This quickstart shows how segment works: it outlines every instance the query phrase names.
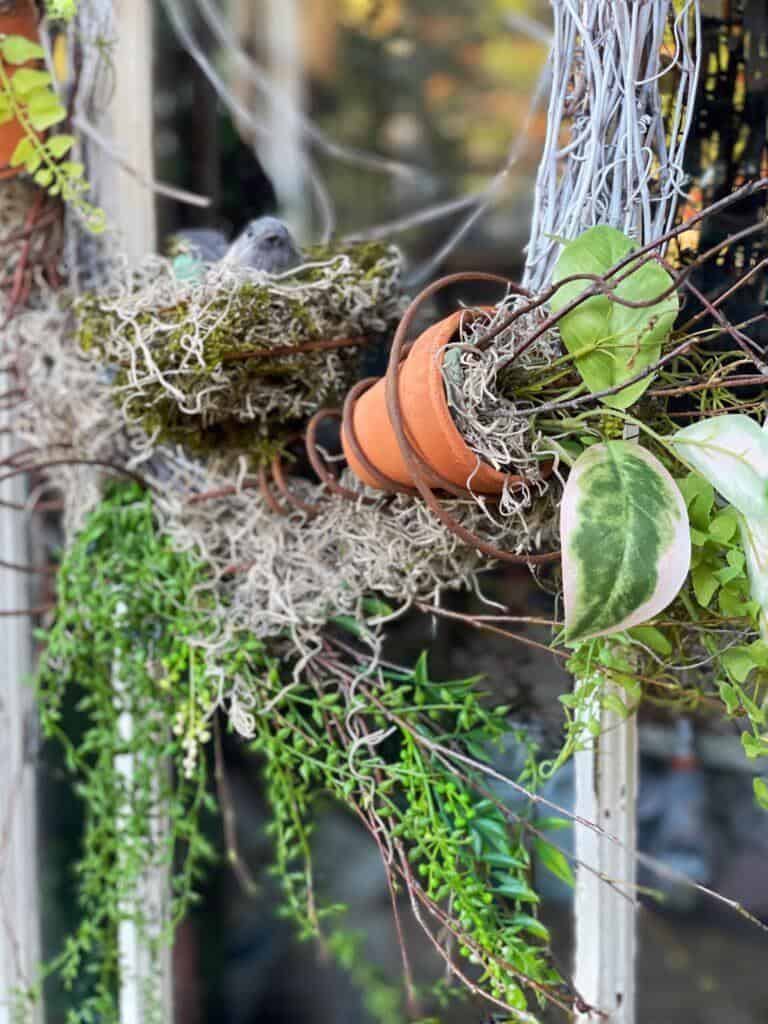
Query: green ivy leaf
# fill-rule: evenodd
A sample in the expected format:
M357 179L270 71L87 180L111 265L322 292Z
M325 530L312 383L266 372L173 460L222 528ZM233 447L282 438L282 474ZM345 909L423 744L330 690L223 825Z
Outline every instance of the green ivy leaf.
M738 524L735 514L732 510L724 510L714 517L709 525L709 534L716 541L721 544L726 544L736 535Z
M743 683L755 667L755 662L752 653L748 647L740 645L729 648L722 653L721 660L723 666L730 676L738 683Z
M565 855L551 844L541 839L535 839L532 844L543 866L559 879L573 888L574 882L573 872Z
M59 159L66 155L71 149L76 141L74 136L66 134L59 134L54 136L47 141L47 147L49 152L54 159Z
M768 744L749 733L744 732L741 736L742 745L746 755L751 761L757 758L768 754Z
M61 164L61 170L69 177L73 179L78 179L82 177L85 169L83 163L77 162L66 161Z
M650 306L639 308L627 307L605 295L593 295L564 316L558 323L565 346L575 358L576 366L590 391L594 393L613 387L630 378L659 359L662 345L670 333L679 308L677 294L673 292ZM621 232L608 226L596 226L565 245L558 259L553 276L554 283L576 274L603 275L617 263L637 248L636 244ZM670 275L653 260L638 267L615 287L616 296L631 301L649 301L661 295L673 284ZM609 407L623 409L636 402L653 381L650 376L602 400ZM551 309L556 313L578 297L592 283L586 280L577 280L558 288L551 300Z
M721 699L726 706L726 710L729 716L734 714L741 708L741 702L739 693L733 685L725 681L720 681L718 687Z
M677 481L679 487L686 501L690 520L692 528L707 533L712 509L714 505L715 492L711 484L697 473L689 473L687 476Z
M18 35L8 35L0 43L0 51L4 60L9 64L16 65L24 64L33 60L42 60L45 56L43 48L38 44Z
M669 640L662 631L653 626L647 625L640 625L628 631L631 637L662 656L666 656L672 653L672 645Z
M36 89L30 93L26 99L30 121L37 131L43 131L66 119L67 113L55 93L48 89Z
M38 167L40 162L39 156L36 148L32 141L26 136L19 141L10 158L10 163L11 167L30 166L36 159Z
M768 785L764 779L759 777L753 778L753 788L756 799L761 808L768 810Z
M47 71L30 68L21 68L14 73L11 80L14 93L22 98L25 97L34 90L47 87L52 83L51 75Z
M44 188L49 187L54 177L53 172L48 168L43 168L34 175L34 179L37 184Z
M629 709L617 694L605 693L600 695L600 703L602 707L613 712L624 720L629 714Z
M568 479L561 504L561 536L566 633L569 642L619 632L652 619L673 600L686 579L692 555L686 505L672 477L655 456L635 443L613 441L590 448L576 461Z

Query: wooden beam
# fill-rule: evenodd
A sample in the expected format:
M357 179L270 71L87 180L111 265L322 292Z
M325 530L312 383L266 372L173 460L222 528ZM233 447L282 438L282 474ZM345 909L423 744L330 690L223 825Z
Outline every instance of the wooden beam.
M600 735L575 755L576 816L601 826L603 835L575 823L575 850L577 858L575 905L575 983L580 996L599 1013L577 1015L578 1024L589 1024L597 1019L607 1024L634 1024L637 944L636 859L637 829L636 824L639 760L639 749L636 711L626 718L614 710L596 705L594 710L600 721ZM626 695L613 683L604 678L600 695L613 694L623 703ZM639 427L625 423L623 439L638 442Z
M575 911L575 986L582 998L600 1013L577 1015L578 1024L635 1024L636 903L635 892L636 807L638 768L637 714L624 719L615 711L603 709L599 712L600 737L575 754L576 816L597 824L621 843L575 823L575 852L579 863L576 873ZM605 683L606 689L616 691L612 684Z
M111 65L114 82L108 107L99 110L95 126L101 138L109 141L108 149L87 135L81 140L86 148L95 201L105 209L110 227L116 234L119 249L134 266L157 248L154 192L146 184L154 179L153 58L153 5L151 0L115 0L112 31L115 42ZM173 1023L173 993L171 951L164 948L158 964L151 948L166 924L170 885L167 868L149 870L123 907L124 915L118 929L120 969L119 1003L121 1024L142 1024L149 1019ZM129 793L136 766L130 753L118 757L116 767L126 780ZM117 699L124 685L118 660L113 667L113 685ZM132 734L133 722L129 713L120 718L119 728L126 739ZM152 841L161 843L165 823L161 819L153 824ZM131 813L129 800L121 812L125 817ZM85 6L80 16L87 22L89 9ZM137 918L147 922L146 927L137 925Z
M267 0L257 5L248 0L229 0L229 18L243 50L262 67L274 92L269 96L254 86L240 61L232 61L230 70L231 88L244 106L255 114L266 129L266 144L245 125L238 125L243 138L251 143L275 190L281 216L285 217L299 239L309 238L310 188L307 182L306 155L300 117L305 107L305 87L304 47L306 39L303 5L299 0Z
M101 113L98 128L109 140L124 163L120 165L103 153L95 155L94 165L100 169L94 185L99 204L105 209L109 221L119 232L121 249L133 266L157 248L155 203L154 194L146 184L154 179L153 83L152 70L153 55L152 32L153 6L150 0L117 0L115 11L115 47L112 57L114 84L109 107Z
M36 775L35 760L36 714L34 692L28 678L32 668L32 644L30 619L23 616L0 616L0 801L0 1024L8 1024L17 1019L13 1012L14 993L36 982L40 958ZM26 515L14 509L0 506L0 611L20 610L31 606L30 576L3 567L3 563L27 564L30 560ZM17 476L0 483L0 496L5 501L24 504L26 497L25 477ZM12 423L11 413L0 404L0 459L9 457L16 443L8 430ZM44 1019L42 1004L25 1008L24 1020L36 1024ZM0 394L14 388L14 377L0 373Z

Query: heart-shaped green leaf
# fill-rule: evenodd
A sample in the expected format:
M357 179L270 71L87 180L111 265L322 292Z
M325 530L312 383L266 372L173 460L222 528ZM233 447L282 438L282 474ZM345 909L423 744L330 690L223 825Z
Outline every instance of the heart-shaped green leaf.
M561 532L566 638L571 641L619 632L648 621L671 603L685 580L690 565L691 545L685 500L672 477L655 456L634 442L613 441L593 446L582 454L570 472L561 503Z
M9 164L13 167L25 166L28 171L32 173L40 166L41 160L39 153L31 140L25 136L19 142L12 153Z
M12 80L12 86L15 94L22 97L26 96L34 90L49 86L52 80L50 75L47 71L24 67L14 73Z
M662 344L669 335L678 311L678 296L673 292L650 305L636 308L623 305L606 295L595 295L582 302L558 322L566 349L575 357L576 366L590 391L594 393L614 387L631 378L659 359ZM619 230L599 225L588 230L574 240L565 244L555 267L553 283L577 274L603 275L638 246ZM656 261L649 261L628 274L614 289L617 297L634 302L655 300L670 288L673 279ZM627 408L640 397L653 380L650 376L601 400L607 405L619 409ZM591 281L582 279L563 284L550 299L553 312L558 312L589 287ZM618 276L628 272L628 266Z
M38 44L31 41L22 36L14 35L7 35L0 43L0 52L7 63L15 65L23 64L32 60L41 60L45 56L43 48Z
M60 134L50 138L47 142L47 148L52 157L56 159L60 159L69 152L75 143L74 136L66 134Z
M30 120L34 128L38 131L43 131L55 124L66 119L67 113L54 92L46 88L32 90L26 99Z

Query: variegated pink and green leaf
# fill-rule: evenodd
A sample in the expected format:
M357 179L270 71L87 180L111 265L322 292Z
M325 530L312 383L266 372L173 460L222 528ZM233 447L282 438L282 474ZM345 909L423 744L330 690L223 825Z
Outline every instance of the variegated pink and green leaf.
M568 478L561 507L561 533L566 639L572 641L616 633L651 620L673 600L684 583L690 565L691 547L688 517L684 499L671 475L654 455L633 442L614 441L589 447L577 460Z

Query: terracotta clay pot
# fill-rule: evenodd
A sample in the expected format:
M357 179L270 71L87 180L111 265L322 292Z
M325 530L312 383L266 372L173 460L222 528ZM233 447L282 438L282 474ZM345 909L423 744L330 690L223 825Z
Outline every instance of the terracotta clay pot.
M8 13L0 13L0 34L22 36L34 42L39 42L38 17L33 0L16 0L15 7ZM23 127L15 119L0 125L0 179L10 178L22 172L23 167L10 167L10 158L25 134ZM4 63L3 68L10 77L18 68L18 66L10 66Z
M398 369L398 385L402 419L410 442L422 459L440 476L458 488L466 488L469 480L473 493L500 494L506 481L513 484L522 481L522 477L499 472L485 464L478 465L478 457L466 444L454 422L448 404L441 370L446 345L456 339L464 311L460 310L430 327L417 339ZM361 450L380 475L401 486L412 487L413 480L402 454L388 413L385 394L386 379L382 378L355 399L351 415L352 431ZM376 489L386 489L386 482L370 471L356 455L345 427L342 431L342 443L349 466L362 482Z

